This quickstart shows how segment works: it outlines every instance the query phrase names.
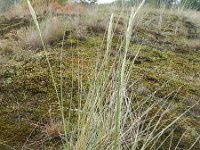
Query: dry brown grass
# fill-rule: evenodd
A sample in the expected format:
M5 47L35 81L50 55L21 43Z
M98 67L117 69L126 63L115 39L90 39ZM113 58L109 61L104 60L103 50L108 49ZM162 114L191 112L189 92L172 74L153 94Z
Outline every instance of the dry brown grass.
M185 45L188 47L189 47L190 50L200 50L200 46L199 39L194 39L196 40L191 40L185 41Z
M192 21L196 23L200 26L200 12L198 11L190 11L187 13L185 13L185 16L189 16L187 17Z
M41 22L42 35L45 43L46 44L53 44L53 42L60 40L62 38L63 34L65 31L65 21L61 18L55 17L51 17ZM42 47L41 46L41 42L39 38L39 35L37 31L34 27L31 27L27 29L24 29L24 35L25 33L24 39L25 43L32 48Z
M51 1L47 2L39 1L40 2L35 2L33 6L36 11L38 15L42 15L45 13L52 14L70 15L80 15L86 12L87 10L83 5L79 4L71 4L69 3L65 4L61 4L57 2L53 2ZM12 5L8 11L3 14L8 18L23 17L31 16L30 15L30 14L27 3L20 3L22 4L17 3L17 4Z
M109 16L107 13L103 14L100 13L102 12L90 12L85 11L81 13L82 9L82 5L75 5L76 7L72 5L66 5L63 7L58 6L60 5L56 5L56 9L52 8L51 7L51 11L47 17L47 18L40 22L41 30L42 30L42 34L45 44L50 45L62 39L64 33L67 33L64 31L71 31L72 35L81 40L86 39L89 34L98 33L103 33L105 32L107 28L107 24L109 20ZM28 29L24 28L23 31L24 36L21 36L26 45L31 48L37 48L41 47L41 43L38 32L35 28L30 26ZM58 12L61 12L65 15L57 16L56 14L60 13ZM69 6L73 9L67 9L65 8L69 8ZM57 11L55 15L54 11Z
M9 19L19 17L30 17L30 11L29 11L27 3L24 3L20 4L18 3L13 5L7 10L9 11L4 12L3 15L7 17ZM40 15L45 13L46 11L47 13L48 8L43 2L41 5L37 5L33 8L38 12L36 13Z
M62 5L56 2L52 3L49 6L49 11L54 13L57 14L72 15L80 15L86 12L86 9L83 5L79 4L71 4L69 3Z
M43 132L46 133L47 136L53 138L57 138L62 136L62 123L60 122L57 122L50 124L51 125L47 124L45 125L44 130Z

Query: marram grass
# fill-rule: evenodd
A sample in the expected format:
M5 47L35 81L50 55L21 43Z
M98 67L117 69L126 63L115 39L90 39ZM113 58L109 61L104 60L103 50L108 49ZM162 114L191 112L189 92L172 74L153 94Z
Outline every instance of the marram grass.
M62 122L65 138L64 149L89 150L97 150L108 149L106 150L115 149L113 150L130 149L135 150L139 149L143 150L150 149L159 149L163 144L167 140L173 135L173 129L170 133L163 141L158 144L157 143L161 136L186 114L189 111L196 105L196 103L186 110L180 115L166 125L162 124L162 120L169 111L168 107L163 110L162 103L163 105L165 99L155 101L149 104L149 101L154 98L151 96L139 102L136 102L132 99L134 95L128 92L128 83L130 78L129 75L133 70L134 72L133 65L128 66L127 54L129 49L130 41L132 34L135 18L141 8L144 4L145 0L142 1L138 8L132 9L129 20L127 29L124 38L124 43L121 44L118 55L116 57L116 61L112 64L110 64L109 55L112 48L112 44L114 20L114 13L111 15L107 35L107 44L103 64L97 64L90 82L90 87L88 93L82 96L84 99L84 105L79 107L79 112L76 138L67 139L68 134L67 125L64 113L62 90L62 83L61 82L60 96L54 77L53 71L50 63L48 57L39 24L37 20L36 14L29 0L27 0L30 11L36 27L39 33L41 42L45 53L53 84L61 110ZM190 150L199 139L198 137L195 142L191 144ZM60 61L62 61L62 53L63 45L61 49ZM138 51L134 59L135 60L139 52L140 47L135 51ZM62 73L59 80L62 82ZM176 147L177 150L179 142L179 140ZM64 42L65 35L63 35L63 40ZM152 111L155 114L151 115ZM148 104L148 107L144 106Z

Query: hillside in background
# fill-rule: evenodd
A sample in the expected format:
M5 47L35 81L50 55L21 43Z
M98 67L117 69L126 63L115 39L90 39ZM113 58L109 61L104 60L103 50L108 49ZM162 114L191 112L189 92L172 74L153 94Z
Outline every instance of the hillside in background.
M126 49L126 34L130 20L131 8L123 9L106 5L89 7L78 4L71 4L61 5L57 3L51 3L48 7L40 5L34 6L40 26L44 46L40 40L40 36L30 13L27 3L14 5L0 17L0 143L0 149L62 149L65 142L70 143L71 149L113 149L115 121L109 114L115 113L116 92L119 84L121 60ZM125 82L126 88L122 93L123 104L121 109L122 113L121 138L120 149L187 149L196 150L200 149L200 44L200 12L171 9L158 9L154 10L144 5L136 15L130 36L130 43L126 57ZM95 102L95 106L88 107ZM99 98L103 101L98 102ZM87 115L91 113L93 116Z

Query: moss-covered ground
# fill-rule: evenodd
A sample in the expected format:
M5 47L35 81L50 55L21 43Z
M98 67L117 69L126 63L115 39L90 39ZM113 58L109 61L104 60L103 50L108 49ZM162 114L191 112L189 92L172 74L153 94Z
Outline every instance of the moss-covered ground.
M45 132L46 126L50 125L51 121L60 122L59 102L53 85L48 65L43 50L27 50L27 48L20 45L20 40L13 31L21 29L28 22L23 19L7 20L3 18L0 21L1 28L6 30L0 30L0 58L0 91L0 149L9 149L8 145L17 149L26 148L40 149L52 147L59 147L61 143L62 139L50 138ZM154 96L155 98L159 99L165 98L167 102L173 103L172 107L174 111L166 117L166 120L173 120L177 115L182 113L190 106L200 100L200 44L198 45L196 41L200 40L199 27L193 23L188 21L186 17L171 16L165 16L159 29L155 25L159 17L154 14L149 14L143 20L142 26L135 27L131 45L127 58L131 64L136 53L135 48L140 47L141 49L134 66L131 76L131 81L138 81L130 92L136 93L135 99L141 99L146 97L158 89ZM78 104L80 93L78 86L80 86L80 76L85 89L88 89L88 80L90 80L92 69L95 64L97 55L104 53L104 49L100 49L104 35L101 30L92 34L88 33L87 37L82 40L78 40L72 36L71 39L67 38L64 43L63 56L62 62L60 62L60 53L61 41L60 41L48 48L47 52L53 71L58 90L60 86L60 71L63 75L63 94L65 111L67 115L70 104L72 109L76 109ZM177 122L174 134L174 140L178 140L183 133L187 130L189 131L183 138L181 145L182 149L188 149L190 143L194 142L200 133L200 105L196 105L183 117L181 122ZM119 34L116 32L113 43L112 57L114 57L118 41ZM75 111L70 117L71 122L75 122L77 115ZM194 149L200 149L200 144L198 141ZM156 19L148 19L153 15ZM11 26L19 22L19 26ZM190 43L195 42L196 45Z

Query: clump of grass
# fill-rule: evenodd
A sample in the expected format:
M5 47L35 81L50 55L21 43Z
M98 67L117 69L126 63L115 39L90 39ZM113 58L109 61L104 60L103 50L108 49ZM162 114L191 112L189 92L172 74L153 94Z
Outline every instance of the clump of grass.
M111 15L107 36L107 41L106 52L103 61L99 58L93 73L93 78L89 80L90 86L87 94L82 94L81 97L85 100L83 106L81 104L77 112L79 117L77 122L76 127L71 135L70 139L65 138L66 146L64 145L66 149L112 149L139 149L143 150L148 149L160 148L167 142L169 142L168 149L170 149L173 142L173 133L175 129L173 128L180 119L192 108L196 105L196 103L181 114L176 116L170 116L170 112L172 111L166 102L166 98L160 99L156 99L155 94L159 89L144 99L138 101L136 100L133 92L128 92L129 88L135 84L129 85L130 74L133 70L134 62L138 54L140 49L136 49L137 54L131 63L127 59L127 55L135 19L135 17L146 0L143 0L142 2L136 10L132 10L125 35L118 49L117 55L113 63L110 59L110 53L112 48L113 30L113 15ZM52 68L46 55L58 100L60 104L64 132L64 136L67 137L67 124L64 115L64 110L62 98L59 95L57 85L54 79ZM43 49L46 50L42 34L37 20L34 11L31 6L29 1L29 6L42 42ZM195 145L196 141L191 144L190 150ZM179 147L179 142L175 143L176 147L175 149ZM173 117L171 121L168 116ZM80 102L82 104L82 98Z
M41 22L40 26L41 26L42 37L45 45L50 44L54 44L52 43L59 41L57 40L61 40L66 27L65 22L66 21L61 18L55 17L51 17ZM43 47L42 46L39 36L38 31L33 27L31 27L27 29L29 30L25 30L25 36L24 40L27 45L33 48Z

